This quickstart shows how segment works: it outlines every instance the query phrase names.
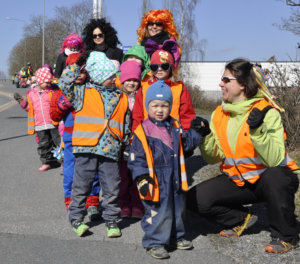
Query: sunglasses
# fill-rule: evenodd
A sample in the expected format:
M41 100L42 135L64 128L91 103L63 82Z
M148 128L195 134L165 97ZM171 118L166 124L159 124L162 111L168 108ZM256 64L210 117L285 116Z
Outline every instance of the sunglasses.
M104 37L104 34L102 33L98 34L93 34L93 38L96 39L97 37L102 38Z
M236 80L236 78L232 77L225 77L227 76L223 77L222 76L221 81L226 84L227 83L228 83L232 80Z
M149 23L148 21L148 27L149 25L152 26L154 25L159 26L163 26L163 23L161 22L154 22L150 21Z
M171 65L169 62L165 62L167 63L157 64L150 64L150 66L149 66L151 71L153 72L157 72L160 67L163 71L168 71L170 69Z

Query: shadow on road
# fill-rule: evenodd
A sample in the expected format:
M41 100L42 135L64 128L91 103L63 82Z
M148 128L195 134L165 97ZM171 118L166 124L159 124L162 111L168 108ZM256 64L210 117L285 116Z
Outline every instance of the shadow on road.
M0 139L0 143L2 141L5 141L18 138L30 136L31 135L26 134L24 135L16 136L2 139Z

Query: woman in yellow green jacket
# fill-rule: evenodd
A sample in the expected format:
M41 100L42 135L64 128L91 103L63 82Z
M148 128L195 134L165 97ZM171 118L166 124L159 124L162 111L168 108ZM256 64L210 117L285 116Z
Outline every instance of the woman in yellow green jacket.
M237 237L257 221L257 216L248 211L243 205L261 202L267 203L271 235L271 242L265 247L265 251L272 253L284 253L298 246L299 238L297 227L297 223L294 213L295 206L294 201L294 195L298 187L298 179L296 173L299 169L292 159L287 154L285 148L285 136L280 114L283 109L276 104L268 94L268 91L263 80L264 76L262 70L245 59L235 59L227 64L219 85L222 91L223 103L213 112L210 127L211 131L200 146L201 153L206 161L211 164L221 162L220 169L222 174L199 184L190 192L190 199L196 199L198 212L229 228L219 232L222 237ZM207 127L209 122L205 122Z

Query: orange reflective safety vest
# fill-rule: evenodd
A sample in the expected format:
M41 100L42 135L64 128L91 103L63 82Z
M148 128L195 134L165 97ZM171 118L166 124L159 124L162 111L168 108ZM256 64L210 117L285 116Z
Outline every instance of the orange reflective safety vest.
M220 167L222 172L229 176L229 178L235 182L237 186L244 186L245 180L253 184L259 179L262 174L267 168L260 160L250 138L249 130L249 126L247 123L247 117L245 120L238 135L236 145L235 153L233 153L230 147L227 135L227 126L229 117L229 113L224 112L221 106L218 106L213 117L213 121L214 127L225 157ZM279 166L289 167L292 170L298 170L299 168L286 152L284 159ZM265 100L262 100L255 102L252 108L249 112L255 107L261 110L270 104Z
M154 162L152 152L147 140L146 135L142 126L140 123L134 132L134 133L140 141L142 144L146 157L149 173L150 177L155 181L154 187L153 185L149 183L149 191L145 197L140 194L141 199L146 200L150 200L154 202L158 202L159 200L159 187L157 177L155 171ZM188 184L186 171L185 164L183 148L182 145L181 134L180 132L179 140L180 162L181 187L183 191L188 191ZM177 128L180 128L179 124L177 120L174 120L174 122L173 126Z
M105 111L103 102L100 94L95 88L89 88L85 89L84 96L83 105L81 109L75 115L74 125L72 137L72 144L75 146L93 146L97 145L99 140L106 128L113 137L121 142L123 138L124 132L124 126L128 105L127 96L122 93L118 103L109 119L105 119Z
M180 83L178 83L171 86L170 87L170 88L172 92L173 99L171 112L170 115L171 116L175 119L179 121L180 119L180 101L183 88L183 85ZM145 82L142 87L143 101L143 105L144 119L145 121L148 117L148 112L146 109L145 103L146 93L150 85L149 82Z
M28 96L27 98L28 98L29 111L28 109L28 133L29 135L33 135L35 132L35 126L34 111L33 106L31 101ZM48 92L49 100L51 103L52 93L52 92ZM52 120L52 124L56 126L60 125L59 124L59 122L56 122Z

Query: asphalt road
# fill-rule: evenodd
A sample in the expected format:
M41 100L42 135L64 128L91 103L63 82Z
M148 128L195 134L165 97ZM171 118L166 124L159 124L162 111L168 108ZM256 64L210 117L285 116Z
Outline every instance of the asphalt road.
M263 252L263 247L269 240L267 228L262 224L251 233L247 234L236 240L220 238L216 233L216 228L213 224L189 212L186 220L188 238L193 239L194 249L189 251L183 251L177 250L170 253L171 258L167 260L155 260L145 253L141 245L141 241L143 234L139 222L127 220L120 222L123 234L121 238L110 239L106 237L105 226L103 222L89 223L91 232L87 236L80 238L75 235L68 221L63 199L62 177L59 173L59 168L44 172L39 172L38 169L41 164L37 155L35 137L27 135L27 113L12 101L11 97L14 92L26 93L26 89L17 89L8 82L4 84L0 83L0 92L8 94L7 100L11 104L4 109L0 107L0 156L0 258L0 263L6 264L65 263L69 264L94 263L188 263L206 264L249 263L300 263L300 251L296 250L281 256L268 255Z

